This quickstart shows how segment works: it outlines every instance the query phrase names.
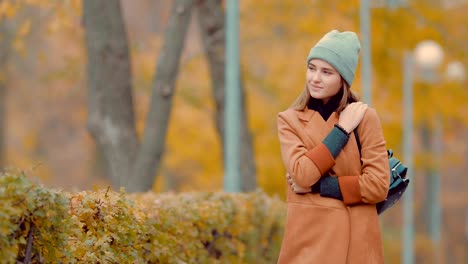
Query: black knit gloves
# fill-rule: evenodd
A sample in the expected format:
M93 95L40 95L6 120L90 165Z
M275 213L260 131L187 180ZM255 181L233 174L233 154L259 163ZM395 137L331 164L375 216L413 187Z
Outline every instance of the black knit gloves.
M343 196L342 196L339 184L337 177L328 176L324 176L316 183L311 187L311 192L314 193L320 193L321 196L341 200L343 200Z

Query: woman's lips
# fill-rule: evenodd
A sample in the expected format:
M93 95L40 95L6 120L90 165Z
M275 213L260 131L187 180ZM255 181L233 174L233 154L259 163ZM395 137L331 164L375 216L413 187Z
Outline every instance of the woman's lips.
M323 88L323 87L312 85L311 84L311 88L314 90L322 90Z

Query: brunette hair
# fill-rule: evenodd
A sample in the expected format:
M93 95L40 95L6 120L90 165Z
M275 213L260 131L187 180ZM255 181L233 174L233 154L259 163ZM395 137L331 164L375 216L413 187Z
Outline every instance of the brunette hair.
M342 85L341 89L343 92L342 99L341 97L340 103L336 111L338 115L339 114L344 110L346 106L350 103L359 101L359 98L357 94L352 91L346 81L342 78ZM307 88L306 84L305 87L302 92L295 100L290 107L296 110L302 111L306 108L311 97L310 93Z

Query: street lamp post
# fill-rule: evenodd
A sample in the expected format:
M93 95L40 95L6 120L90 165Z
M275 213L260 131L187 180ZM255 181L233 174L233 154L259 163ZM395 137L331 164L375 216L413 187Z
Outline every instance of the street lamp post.
M436 253L440 251L441 227L441 211L440 194L441 186L440 163L442 152L442 139L443 135L442 120L440 114L440 109L437 108L434 112L431 139L428 138L429 131L427 119L422 127L423 137L423 146L426 146L426 150L431 153L431 157L428 168L428 175L427 182L428 186L426 194L427 196L425 210L427 211L429 224L428 228L431 240L433 244ZM436 84L440 79L437 73L437 69L443 61L444 54L442 49L439 44L431 40L426 40L419 43L415 49L415 59L420 79L430 84ZM438 102L432 105L438 107ZM436 254L436 258L440 257L440 254Z
M443 50L436 42L428 40L419 43L416 47L413 53L409 52L405 52L403 69L404 124L403 133L403 158L408 167L413 168L413 160L414 154L412 141L414 128L413 127L413 111L414 107L413 96L413 87L414 63L420 72L419 78L433 84L436 80L435 70L441 63L443 59ZM439 115L436 113L434 121L434 127L432 141L430 143L426 136L430 132L425 122L422 128L424 146L431 146L433 164L430 170L429 183L428 201L431 206L427 208L429 215L429 227L431 238L435 246L438 246L440 241L441 211L440 200L440 186L439 163L442 150L442 129ZM408 188L403 198L403 233L402 237L403 241L402 260L402 264L410 264L414 263L414 211L413 207L414 201L414 197L413 183ZM412 180L413 174L410 170L408 177Z
M428 183L426 205L424 208L427 213L429 233L434 249L436 263L441 261L441 219L442 214L441 197L441 173L440 173L443 148L443 134L442 117L440 114L440 104L437 102L432 105L436 107L433 117L433 123L431 136L429 137L428 119L423 123L422 128L423 141L422 144L431 155L430 164L426 169L428 173L427 182ZM440 45L431 40L426 40L419 43L414 50L415 65L418 70L418 78L422 81L432 85L440 82L443 78L449 81L461 82L465 80L465 70L463 64L457 61L449 63L443 76L436 73L444 58L444 52ZM405 215L410 215L412 222L412 212L405 211ZM407 229L412 232L415 229ZM408 194L407 199L411 198ZM409 224L412 228L413 223ZM404 261L404 263L414 263L408 262Z
M414 107L413 92L413 54L407 50L404 55L403 66L403 159L408 168L409 168L407 177L413 182L413 170L410 168L414 168L413 163L414 159L413 142L413 111ZM414 184L410 184L403 196L403 233L402 237L403 241L402 246L402 264L410 264L414 263L414 221L413 210Z
M369 0L360 0L360 27L362 47L361 46L362 61L361 68L362 74L362 79L363 101L371 106L372 101L371 86L371 73L372 65L371 54L370 19L370 4Z
M239 75L240 77L239 60L239 9L238 0L228 0L226 10L226 61L225 76L226 80L225 117L225 136L224 134L225 146L224 165L225 169L224 180L224 190L228 192L241 192L240 173L240 100L241 96Z

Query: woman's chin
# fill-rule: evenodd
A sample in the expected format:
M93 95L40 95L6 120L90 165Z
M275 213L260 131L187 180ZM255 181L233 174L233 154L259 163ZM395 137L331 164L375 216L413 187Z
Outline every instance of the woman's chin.
M319 99L323 99L323 95L319 92L314 91L310 91L310 94L312 98Z

